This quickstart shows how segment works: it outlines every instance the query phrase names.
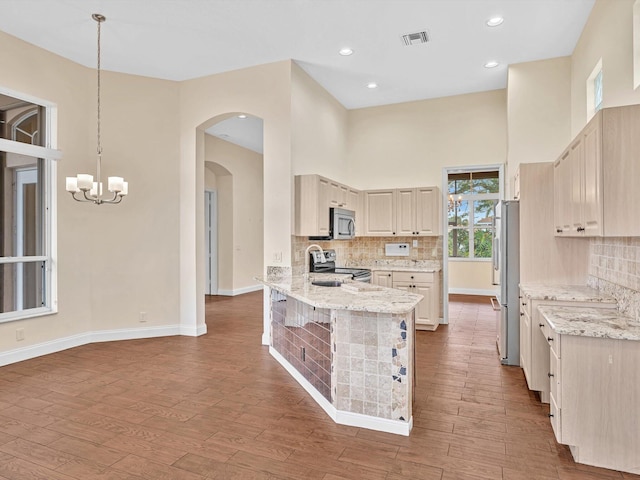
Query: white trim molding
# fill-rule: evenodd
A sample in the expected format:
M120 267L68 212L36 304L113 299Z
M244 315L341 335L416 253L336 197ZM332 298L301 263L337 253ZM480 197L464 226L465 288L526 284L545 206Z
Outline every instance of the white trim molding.
M218 289L217 295L226 296L234 296L257 291L261 290L265 287L261 284L229 290L223 289Z
M76 347L92 343L171 336L181 335L182 326L178 325L165 325L140 328L117 329L88 332L11 350L0 353L0 366L7 365ZM207 333L205 324L203 333Z
M485 290L486 289L479 289L457 288L450 288L449 291L450 294L476 295L481 296L495 296L499 293L498 289L493 290L489 289Z

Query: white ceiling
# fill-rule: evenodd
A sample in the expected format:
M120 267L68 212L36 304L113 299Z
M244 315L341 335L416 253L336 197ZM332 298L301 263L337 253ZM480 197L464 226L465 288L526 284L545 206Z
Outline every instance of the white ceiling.
M102 67L107 70L174 80L183 80L292 58L343 105L350 109L505 88L508 64L571 55L595 0L0 0L0 30L89 67L96 65L96 24L91 18L91 13L100 13L108 17L102 28ZM230 119L208 132L256 151L261 151L262 130L257 134L255 120L252 133L243 129L237 119ZM423 45L403 46L401 35L423 30L428 31L430 42ZM505 17L504 24L494 28L486 27L486 20L497 15ZM338 56L338 49L349 46L356 52L348 57ZM483 65L490 60L501 62L497 68L487 69ZM373 90L365 87L371 81L380 86Z

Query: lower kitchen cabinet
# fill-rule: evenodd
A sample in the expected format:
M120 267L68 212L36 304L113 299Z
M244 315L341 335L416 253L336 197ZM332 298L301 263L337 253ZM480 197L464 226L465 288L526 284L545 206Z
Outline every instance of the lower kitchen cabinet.
M547 342L549 352L550 404L550 420L557 442L568 445L576 462L638 474L640 473L640 400L640 349L637 341L559 334L555 332L547 320L543 319L541 331Z
M388 271L373 271L372 274L372 279L371 281L373 284L389 288L393 288L392 272Z
M439 272L399 271L374 271L372 275L372 283L382 286L394 288L422 295L424 297L416 307L415 316L416 330L435 330L439 324Z
M549 373L550 369L549 345L546 337L542 331L544 320L538 310L538 306L559 306L605 308L613 309L617 307L615 300L605 301L583 301L553 300L546 298L536 299L527 294L526 289L521 289L520 296L520 360L528 387L531 390L539 392L541 401L545 403L550 403L550 395L551 389Z

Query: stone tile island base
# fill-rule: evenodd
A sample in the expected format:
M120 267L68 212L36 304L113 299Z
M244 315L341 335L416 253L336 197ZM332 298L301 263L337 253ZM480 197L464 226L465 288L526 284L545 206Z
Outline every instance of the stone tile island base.
M270 353L303 387L336 423L409 436L413 424L412 409L414 381L414 311L398 314L323 308L315 307L278 291L271 289L271 340Z

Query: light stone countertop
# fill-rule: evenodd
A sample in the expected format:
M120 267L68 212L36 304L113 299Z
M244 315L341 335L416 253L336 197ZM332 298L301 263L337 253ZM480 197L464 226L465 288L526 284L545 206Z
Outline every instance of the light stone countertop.
M423 267L419 266L404 266L382 265L375 265L377 266L362 267L370 269L372 272L379 271L388 271L409 272L430 273L434 272L438 272L442 269L439 267L427 266Z
M616 309L611 309L580 307L539 306L538 310L549 323L551 327L556 333L561 334L590 337L640 341L640 323L636 319L620 314Z
M521 284L520 288L525 297L532 300L568 301L583 302L616 303L616 299L607 294L585 285L559 285L537 284Z
M397 314L404 314L412 311L423 298L421 295L350 280L345 275L325 274L311 274L309 280L305 280L303 276L283 276L255 277L257 281L273 289L317 308ZM329 287L317 286L310 284L313 279L322 280L332 280L336 279L344 281L345 287Z

